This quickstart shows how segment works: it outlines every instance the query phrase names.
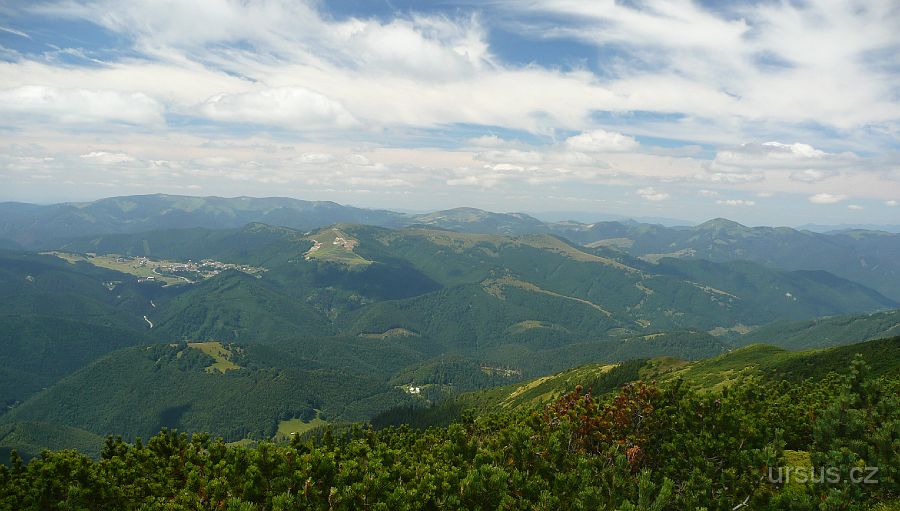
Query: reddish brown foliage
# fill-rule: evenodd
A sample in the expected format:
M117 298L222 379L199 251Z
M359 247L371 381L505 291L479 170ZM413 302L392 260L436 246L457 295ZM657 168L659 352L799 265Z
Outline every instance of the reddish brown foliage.
M654 402L661 394L655 385L636 382L625 385L612 401L601 405L590 392L584 392L581 386L559 398L546 408L544 415L544 423L553 429L564 426L572 428L569 446L570 451L597 453L603 452L612 445L620 445L626 449L626 455L633 470L637 470L645 456L641 446L646 444L651 425Z

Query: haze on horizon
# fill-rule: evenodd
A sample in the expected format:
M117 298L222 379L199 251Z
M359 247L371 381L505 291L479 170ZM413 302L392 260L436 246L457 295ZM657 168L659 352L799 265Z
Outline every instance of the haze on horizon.
M398 210L428 210L468 205L494 211L565 211L693 220L726 217L749 225L850 224L898 224L900 219L900 4L892 0L796 2L493 0L487 2L335 1L41 1L0 4L0 199L44 203L150 193L233 196L284 196Z

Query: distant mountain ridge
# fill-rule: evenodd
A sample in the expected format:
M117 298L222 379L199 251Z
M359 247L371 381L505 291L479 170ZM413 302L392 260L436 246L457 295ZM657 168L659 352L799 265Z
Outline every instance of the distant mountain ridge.
M109 198L87 203L63 203L44 206L12 202L0 203L0 239L6 239L26 247L43 247L56 240L101 234L128 233L165 229L199 227L219 229L240 227L249 223L258 222L306 230L341 222L381 225L399 225L402 214L388 211L357 208L328 201L308 201L279 197L260 198L242 197L229 198L215 197L198 197L155 194Z
M635 222L612 221L589 223L573 222L544 222L524 213L495 213L473 208L459 208L423 214L409 214L344 206L331 202L315 202L286 198L249 198L194 197L156 194L151 195L110 198L88 203L70 203L45 206L17 203L0 203L0 248L56 248L63 240L105 234L130 233L177 228L228 229L256 222L307 231L338 223L359 224L392 228L418 226L472 233L512 235L553 234L591 248L610 248L653 262L665 257L722 261L747 260L786 270L823 270L870 287L895 300L900 300L900 235L881 231L855 229L824 233L781 227L748 227L724 218L717 218L692 227L673 227Z

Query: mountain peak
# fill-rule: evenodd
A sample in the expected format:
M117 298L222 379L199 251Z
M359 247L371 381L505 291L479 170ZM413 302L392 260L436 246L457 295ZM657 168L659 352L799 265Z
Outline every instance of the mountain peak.
M701 224L696 227L697 230L745 230L749 228L737 222L724 218L719 217L714 219L709 220Z

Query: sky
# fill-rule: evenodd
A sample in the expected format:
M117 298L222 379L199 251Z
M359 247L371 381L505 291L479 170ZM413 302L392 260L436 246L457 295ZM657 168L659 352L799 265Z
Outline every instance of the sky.
M0 3L0 200L46 203L148 193L232 196L284 196L372 207L420 211L469 206L504 212L563 212L702 220L723 216L749 225L854 224L900 224L900 3L895 0L836 1L542 0L358 0L10 1Z

